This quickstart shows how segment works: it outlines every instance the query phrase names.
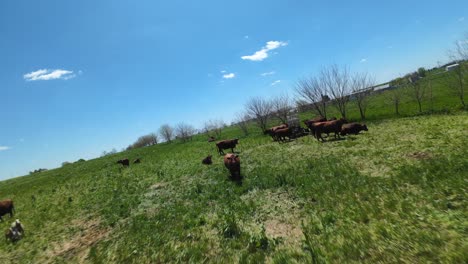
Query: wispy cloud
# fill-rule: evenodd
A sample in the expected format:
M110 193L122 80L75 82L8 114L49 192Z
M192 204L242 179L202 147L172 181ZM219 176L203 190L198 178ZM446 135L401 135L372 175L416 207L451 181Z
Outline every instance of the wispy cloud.
M6 146L0 146L0 151L4 151L10 149L10 147Z
M363 63L367 62L367 58L363 58L359 61L362 63Z
M459 19L458 17L458 22L463 22L465 19L465 17L460 17Z
M235 77L235 74L234 73L230 73L228 74L224 74L223 77L225 79L231 79Z
M249 39L249 37L250 36L246 35L245 34L244 39Z
M251 55L242 56L241 59L246 60L257 61L261 61L265 59L269 56L268 52L272 50L276 49L280 47L285 46L289 43L286 42L278 41L268 41L264 47L258 51Z
M271 82L271 86L274 86L280 83L281 81L282 80L278 80L274 81L272 84Z
M27 81L48 80L60 79L67 80L76 77L76 73L75 75L72 71L60 69L51 70L49 69L39 69L41 70L34 71L23 75L24 79ZM81 74L81 70L79 73Z
M219 71L222 73L226 73L228 71L224 70Z
M271 72L266 72L261 74L261 76L265 76L274 75L275 73L275 71L269 71Z

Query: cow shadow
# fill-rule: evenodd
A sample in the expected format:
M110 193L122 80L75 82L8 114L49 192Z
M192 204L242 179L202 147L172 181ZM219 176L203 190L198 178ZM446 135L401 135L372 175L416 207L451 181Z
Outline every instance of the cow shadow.
M243 185L243 181L244 177L242 175L235 177L234 177L230 175L228 176L228 180L232 182L238 186L242 186Z
M341 138L327 138L326 140L320 141L322 143L331 142L342 141L347 139L343 137L339 137Z

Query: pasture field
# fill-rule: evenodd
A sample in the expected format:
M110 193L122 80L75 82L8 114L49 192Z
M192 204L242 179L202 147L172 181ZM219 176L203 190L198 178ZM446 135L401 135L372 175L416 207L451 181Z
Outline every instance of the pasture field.
M61 168L0 182L0 199L11 198L15 201L17 216L25 224L26 236L16 244L0 242L0 263L164 263L168 262L247 263L301 263L386 262L423 263L427 262L468 263L468 212L467 208L468 166L468 112L369 121L369 131L346 139L319 143L309 135L282 145L257 132L245 137L233 126L223 131L223 138L239 137L238 151L241 161L242 182L238 183L228 180L226 170L212 143L206 142L206 136L198 136L188 143L176 142L138 149L83 162L76 162ZM142 159L142 163L123 169L114 162L125 157ZM201 159L212 153L214 165L201 165ZM6 216L0 227L4 231L13 220Z

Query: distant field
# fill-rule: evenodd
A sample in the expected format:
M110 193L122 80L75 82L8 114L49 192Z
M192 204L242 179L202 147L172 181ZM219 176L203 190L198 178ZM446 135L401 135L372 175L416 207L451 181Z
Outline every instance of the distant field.
M368 121L369 132L343 140L320 143L308 136L289 143L279 144L257 132L246 138L235 128L226 128L222 137L240 137L239 151L244 179L241 185L227 179L227 172L212 143L208 143L203 136L195 137L192 142L165 144L130 151L89 161L71 164L58 169L0 182L0 199L11 198L16 202L17 216L26 226L26 237L16 244L0 243L0 263L88 262L99 263L130 263L203 262L217 263L246 262L258 263L263 261L277 263L306 262L394 262L417 263L431 262L464 263L468 262L468 213L467 209L468 149L468 115L465 111L451 114L432 115ZM142 163L122 170L114 161L124 157L142 159ZM200 160L208 154L213 154L214 165L204 167ZM5 230L13 220L6 216L0 227Z

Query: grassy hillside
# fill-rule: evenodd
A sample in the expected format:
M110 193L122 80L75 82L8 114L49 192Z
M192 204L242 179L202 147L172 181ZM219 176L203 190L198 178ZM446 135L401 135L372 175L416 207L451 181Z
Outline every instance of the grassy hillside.
M240 139L239 151L244 179L241 184L229 181L221 157L216 155L214 145L201 136L188 143L161 144L88 161L70 164L58 169L0 182L0 199L11 198L16 202L17 216L26 226L26 237L15 244L0 242L0 263L89 262L97 263L222 262L269 262L280 263L321 261L336 262L440 262L463 263L468 261L467 221L468 137L468 113L461 113L369 121L369 132L343 140L320 143L310 137L305 137L289 143L279 144L258 133ZM142 163L122 170L114 161L124 157L142 159ZM208 154L213 154L214 165L204 167L200 160ZM241 132L231 127L222 132L224 137L240 136ZM5 216L6 222L0 222L0 229L5 229L13 220Z

